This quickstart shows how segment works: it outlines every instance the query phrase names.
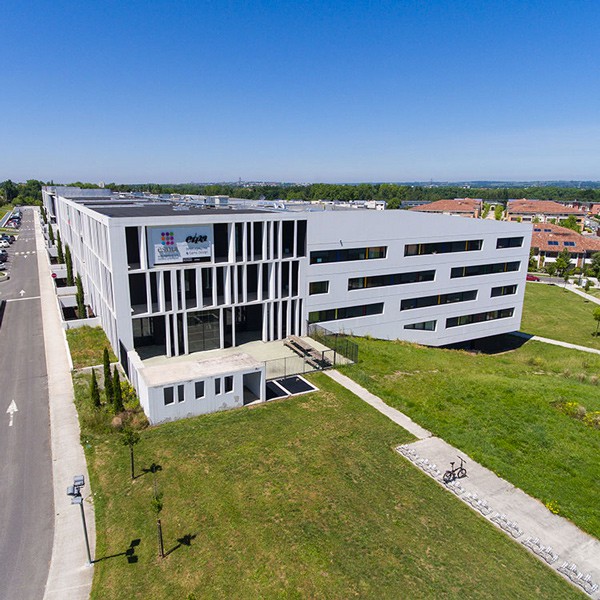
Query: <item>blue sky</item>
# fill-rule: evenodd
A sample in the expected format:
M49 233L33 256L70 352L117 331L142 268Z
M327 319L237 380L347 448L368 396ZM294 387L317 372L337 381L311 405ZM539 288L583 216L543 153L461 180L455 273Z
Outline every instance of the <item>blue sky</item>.
M421 0L321 2L133 1L73 2L4 0L0 5L2 29L0 52L0 180L35 178L58 181L176 182L233 180L316 181L333 182L492 179L600 179L600 3L595 1L447 1Z

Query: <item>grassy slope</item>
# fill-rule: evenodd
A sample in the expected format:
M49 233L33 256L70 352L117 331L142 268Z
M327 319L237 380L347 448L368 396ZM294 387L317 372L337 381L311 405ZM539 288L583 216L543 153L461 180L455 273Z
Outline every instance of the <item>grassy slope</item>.
M466 452L476 460L542 501L556 500L562 514L590 533L600 538L600 506L597 501L597 483L600 478L600 433L559 412L549 403L560 398L577 401L589 410L600 410L600 398L596 375L600 370L600 357L531 341L516 351L497 356L473 355L458 351L427 348L401 343L356 339L359 344L361 363L344 369L348 374L393 406L405 412L421 425Z
M66 334L73 362L74 369L77 369L88 366L103 365L103 351L106 346L109 350L109 356L111 363L117 360L113 353L110 345L102 327L93 327L86 326L79 328L66 330Z
M150 508L152 474L144 474L131 484L128 474L128 453L115 436L97 437L95 448L87 447L95 494L98 540L97 557L109 556L96 564L92 599L184 598L193 590L196 598L485 598L580 597L576 591L538 561L391 450L394 445L410 439L410 435L321 374L313 378L322 391L281 402L180 421L147 430L137 448L137 468L156 462L163 466L157 477L164 496L163 522L166 549L175 549L162 561L156 558L156 528ZM133 539L141 540L135 551L137 562L130 564L123 554ZM192 543L179 545L176 539L190 534Z
M596 323L592 315L595 304L579 296L560 287L534 283L527 283L521 331L550 338L595 348L600 349L600 337L595 337Z

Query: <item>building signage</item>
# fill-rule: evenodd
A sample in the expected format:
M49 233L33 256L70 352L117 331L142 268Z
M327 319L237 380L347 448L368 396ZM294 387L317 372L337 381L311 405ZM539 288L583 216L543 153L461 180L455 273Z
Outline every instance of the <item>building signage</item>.
M151 266L163 264L190 262L212 258L213 234L212 226L208 225L199 226L159 227L148 228L149 248L149 259Z

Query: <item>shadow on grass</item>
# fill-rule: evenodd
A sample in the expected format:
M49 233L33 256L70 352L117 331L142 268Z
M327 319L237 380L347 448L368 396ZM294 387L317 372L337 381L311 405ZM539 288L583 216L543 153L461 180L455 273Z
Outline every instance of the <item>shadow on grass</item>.
M138 562L138 558L135 554L135 548L139 545L141 540L139 538L131 541L129 547L125 551L111 555L105 556L97 559L92 562L97 563L102 561L123 556L127 557L127 562L130 564L134 564Z
M493 355L515 350L524 345L533 335L521 332L492 336L444 346L445 349L463 350L477 354L488 354Z
M162 471L162 467L161 465L156 463L151 463L150 467L144 468L142 468L142 472L136 475L134 479L137 479L149 473L156 475L157 472Z
M187 546L187 547L191 546L192 541L197 537L197 534L187 534L177 539L178 544L172 548L165 552L165 556L167 556L174 552L183 546Z

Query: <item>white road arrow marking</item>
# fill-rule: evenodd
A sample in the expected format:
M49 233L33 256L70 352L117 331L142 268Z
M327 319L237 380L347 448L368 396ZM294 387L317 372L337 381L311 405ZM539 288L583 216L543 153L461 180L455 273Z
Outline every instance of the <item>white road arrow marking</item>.
M21 297L23 297L25 293L26 292L22 289L19 293Z
M13 425L14 413L19 411L18 410L17 406L13 398L10 404L6 412L6 413L10 415L9 426L10 427L14 426Z

